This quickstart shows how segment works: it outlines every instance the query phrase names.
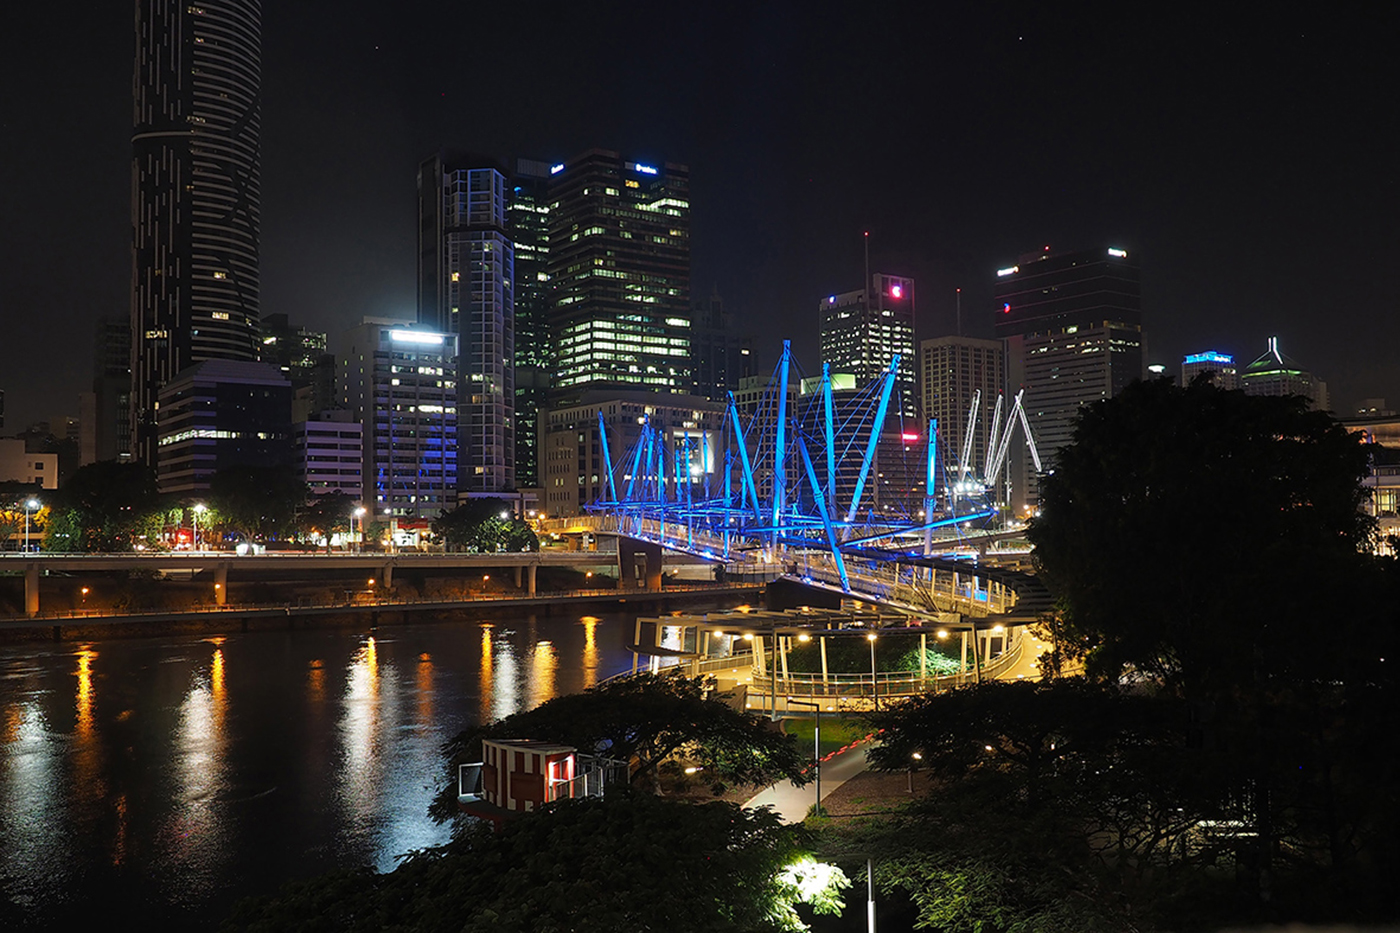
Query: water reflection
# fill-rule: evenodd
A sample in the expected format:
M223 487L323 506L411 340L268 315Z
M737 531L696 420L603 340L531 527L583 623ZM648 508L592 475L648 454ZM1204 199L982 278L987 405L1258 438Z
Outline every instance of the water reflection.
M95 732L93 707L94 703L92 662L98 657L98 652L85 644L77 653L75 716L72 754L75 793L85 801L99 800L106 795L106 789L102 780L101 751Z
M208 670L197 669L191 679L191 685L179 711L175 737L174 773L177 789L164 834L169 856L204 873L213 873L221 864L226 829L219 794L226 786L226 739L227 697L222 639L215 639Z
M594 616L585 616L581 619L584 629L584 642L582 658L582 665L585 687L594 686L598 680L598 650L596 634L600 619Z
M50 735L48 723L35 697L42 692L32 688L28 699L6 705L4 716L5 767L0 779L4 787L3 809L0 814L4 843L0 850L0 875L27 880L35 876L65 878L67 874L57 843L61 837L61 815L55 798L56 766L59 760Z
M381 712L380 703L380 676L376 640L371 636L355 654L348 668L343 713L340 728L343 743L344 767L340 785L341 799L352 825L361 830L372 813L382 776L376 749Z
M490 643L491 662L495 675L490 695L491 699L489 716L483 717L485 722L503 718L520 709L520 701L518 661L515 647L510 638L516 633L508 630L495 636Z
M147 916L156 928L215 928L234 899L247 894L269 893L288 880L360 864L390 870L407 850L445 842L446 831L426 817L426 807L445 777L440 748L447 738L479 721L501 718L563 693L579 691L628 664L620 636L609 639L604 618L499 618L490 626L440 624L382 629L374 638L339 630L245 633L207 640L185 637L107 641L80 645L0 646L0 878L39 928L67 929L98 916Z
M426 652L419 654L417 669L416 686L417 709L416 724L420 734L431 727L434 713L433 668L431 655Z
M320 707L325 701L325 673L323 661L319 659L313 659L308 666L307 685L307 694L308 700L313 707Z
M492 720L494 686L493 675L493 665L492 624L484 623L480 625L481 635L479 651L478 691L480 702L479 720L485 722Z
M554 645L547 639L535 643L533 650L533 659L530 685L530 707L540 705L555 696L555 681L557 669L557 655Z

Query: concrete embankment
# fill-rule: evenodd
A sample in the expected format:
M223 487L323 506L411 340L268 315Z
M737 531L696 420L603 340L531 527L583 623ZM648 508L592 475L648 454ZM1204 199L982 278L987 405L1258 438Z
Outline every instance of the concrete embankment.
M0 621L0 644L46 641L71 642L172 635L348 627L375 628L413 623L481 621L530 615L544 617L595 612L654 613L680 604L695 609L723 609L762 599L762 585L749 585L688 587L657 591L627 590L551 593L532 597L495 595L463 600L406 603L384 602L331 606L259 605L225 607L219 610L180 611L167 609L98 616L70 616Z

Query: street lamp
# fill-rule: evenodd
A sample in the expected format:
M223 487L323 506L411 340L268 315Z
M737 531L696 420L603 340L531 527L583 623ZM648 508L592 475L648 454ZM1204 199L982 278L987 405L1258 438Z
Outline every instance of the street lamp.
M24 549L27 554L30 550L30 516L31 510L37 510L41 507L41 503L35 498L30 498L24 503L25 521L25 540Z
M353 515L356 520L357 524L356 553L360 553L362 548L363 530L363 517L367 514L367 510L363 505L354 510Z
M876 665L875 644L877 636L874 632L867 635L870 648L871 667L872 677L872 695L875 712L879 710L878 685L878 681Z
M819 701L808 701L794 700L790 695L787 699L788 705L812 706L815 710L814 741L814 766L816 801L814 814L820 818L821 812L820 803L822 799L820 773L821 762L820 743L820 718L822 709Z
M196 503L193 507L192 523L193 527L192 538L192 548L195 552L199 550L198 516L208 509L203 503Z

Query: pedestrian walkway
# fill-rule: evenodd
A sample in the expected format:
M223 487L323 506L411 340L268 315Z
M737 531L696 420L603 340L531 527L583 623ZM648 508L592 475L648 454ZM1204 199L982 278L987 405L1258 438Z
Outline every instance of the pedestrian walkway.
M745 807L771 806L785 822L794 823L803 821L816 801L816 790L814 784L810 783L804 787L799 787L789 781L768 787L744 803ZM865 750L871 744L867 741L861 741L822 761L820 786L823 799L853 776L867 769Z

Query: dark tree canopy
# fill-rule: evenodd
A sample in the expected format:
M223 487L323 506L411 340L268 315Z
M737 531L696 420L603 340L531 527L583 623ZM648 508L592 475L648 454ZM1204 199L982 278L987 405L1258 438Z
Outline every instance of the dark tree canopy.
M445 512L432 522L433 532L442 538L449 550L487 553L501 551L534 551L539 549L537 537L527 524L514 516L514 504L508 500L493 498L475 498L467 500L452 510Z
M1288 673L1301 664L1315 670L1326 652L1319 611L1351 612L1355 607L1350 586L1365 562L1361 552L1374 530L1364 511L1367 456L1357 438L1324 413L1307 411L1301 398L1251 397L1198 382L1184 389L1156 380L1134 384L1117 396L1083 409L1071 445L1059 451L1053 472L1042 478L1040 512L1028 531L1045 581L1062 601L1058 645L1086 657L1089 673L1113 677L1130 666L1192 691Z
M809 761L792 737L777 732L764 720L706 695L704 680L642 673L596 685L583 693L556 697L536 708L459 734L446 745L449 783L433 806L433 815L442 820L456 815L455 782L458 764L481 760L481 739L497 737L530 738L561 742L585 752L636 763L633 785L655 786L662 761L679 752L704 767L703 773L716 787L728 784L766 784L781 780L808 781L804 770Z
M159 493L155 472L141 464L104 461L86 465L75 471L54 495L45 546L49 550L118 552L132 550L144 537L152 543L170 502Z
M771 933L801 929L791 908L800 896L783 871L805 854L802 828L786 826L769 810L744 810L730 803L684 804L641 794L610 794L606 797L563 801L507 824L498 836L478 828L445 848L419 853L387 876L360 869L288 886L278 897L245 901L237 907L223 929L251 931L401 931L457 933L560 931L693 931L709 933ZM839 889L823 891L818 906L839 910Z
M361 505L355 498L344 493L338 491L314 497L303 509L297 521L304 533L326 536L328 549L329 541L336 531L350 532L354 526L354 512Z
M307 500L307 488L293 467L232 467L218 472L211 478L209 498L225 530L245 538L267 538L290 534L294 530L298 510Z
M1273 687L1268 701L1218 718L1209 741L1193 741L1192 703L1169 693L1064 678L1043 682L992 683L914 700L872 717L882 741L868 752L874 767L897 772L916 765L917 802L894 821L858 832L834 831L828 857L845 848L876 848L886 855L878 872L886 885L902 889L919 905L921 920L939 930L1216 929L1236 923L1316 917L1356 921L1394 916L1389 882L1400 858L1393 831L1399 780L1385 723L1396 715L1394 694L1374 684L1359 692Z

